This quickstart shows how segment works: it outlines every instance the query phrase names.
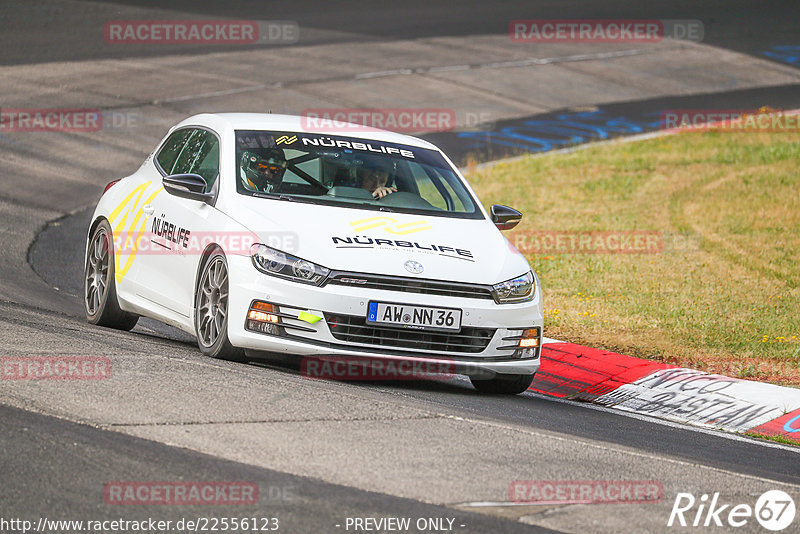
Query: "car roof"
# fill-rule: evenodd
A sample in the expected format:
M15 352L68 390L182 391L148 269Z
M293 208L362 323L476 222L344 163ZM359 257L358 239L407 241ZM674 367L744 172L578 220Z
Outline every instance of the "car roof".
M206 126L220 130L226 127L233 130L261 130L297 133L307 133L335 135L361 139L409 145L417 147L438 150L436 146L424 140L411 136L379 129L367 128L361 125L337 122L335 126L329 122L311 117L266 113L229 113L208 113L191 116L180 123L174 128L192 125Z

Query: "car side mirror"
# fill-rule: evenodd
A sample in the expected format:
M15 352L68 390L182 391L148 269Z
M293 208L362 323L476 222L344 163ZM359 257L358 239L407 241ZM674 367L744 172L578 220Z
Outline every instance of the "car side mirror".
M502 205L492 205L490 210L491 214L491 219L499 230L508 230L514 228L520 221L522 217L522 213L509 207Z
M210 193L206 193L207 183L205 179L201 176L196 174L177 174L164 177L162 181L164 188L169 194L180 197L207 203L213 200L214 195Z

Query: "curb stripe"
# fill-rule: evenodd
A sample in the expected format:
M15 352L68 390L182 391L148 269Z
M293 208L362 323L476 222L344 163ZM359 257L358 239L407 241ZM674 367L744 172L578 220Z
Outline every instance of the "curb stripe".
M539 393L560 398L567 398L591 402L602 395L612 392L623 385L628 384L662 369L674 368L675 366L654 362L570 343L557 343L543 344L542 351L543 363L530 389Z
M737 432L749 431L785 437L800 444L800 389L785 387L772 384L738 379L651 361L565 342L542 344L542 365L529 390L548 396L593 403L616 409L708 428Z
M750 429L753 432L770 435L787 437L800 443L800 408L766 423Z

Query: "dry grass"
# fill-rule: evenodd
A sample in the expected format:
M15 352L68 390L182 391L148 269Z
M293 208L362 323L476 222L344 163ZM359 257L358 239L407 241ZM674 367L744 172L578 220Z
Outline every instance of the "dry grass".
M467 176L486 204L507 204L524 212L523 222L509 236L527 256L544 285L546 317L545 332L548 336L684 366L744 378L798 385L800 381L800 134L696 132L657 138L642 142L610 144L569 153L532 157L470 172ZM631 231L657 231L663 239L663 251L637 254L531 253L525 237L540 231Z

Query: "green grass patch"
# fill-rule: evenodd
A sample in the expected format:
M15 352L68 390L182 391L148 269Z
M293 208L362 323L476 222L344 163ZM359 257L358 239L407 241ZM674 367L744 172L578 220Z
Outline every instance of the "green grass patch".
M778 435L762 434L760 433L747 431L742 434L751 437L775 442L796 447L800 446L800 442Z
M468 178L486 204L505 204L524 212L523 222L507 235L527 257L543 282L546 314L545 335L666 362L751 379L800 385L800 135L792 133L736 133L696 132L661 137L639 142L600 145L566 154L534 156L469 171ZM655 253L617 254L560 253L529 249L530 236L546 232L601 232L656 231L664 247Z

